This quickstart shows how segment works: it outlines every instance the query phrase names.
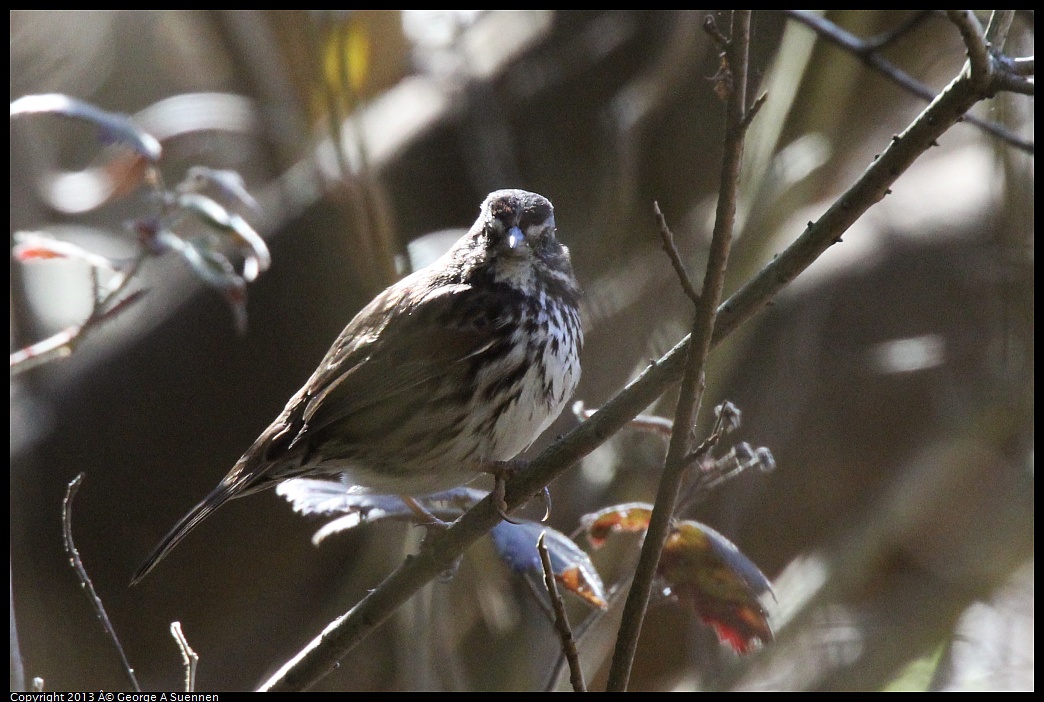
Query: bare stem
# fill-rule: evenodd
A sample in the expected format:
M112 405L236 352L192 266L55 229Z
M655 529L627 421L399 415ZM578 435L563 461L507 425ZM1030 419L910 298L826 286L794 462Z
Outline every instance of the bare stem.
M63 514L62 519L65 549L69 556L70 564L76 572L82 586L86 592L104 629L116 647L121 661L135 691L140 692L141 690L133 669L130 665L117 635L113 627L102 602L95 589L92 582L87 573L74 543L72 532L72 504L76 493L85 476L81 472L68 485L67 490L63 503Z
M175 621L171 623L171 633L181 653L185 670L185 691L191 693L195 691L196 672L198 665L199 657L189 644L183 632L179 621Z
M579 661L575 642L562 599L558 590L549 553L545 544L545 534L542 532L537 542L537 547L541 560L546 588L551 599L554 614L556 631L560 639L562 650L568 664L570 672L570 681L575 692L586 692L587 688Z
M118 299L138 272L147 254L140 253L132 262L127 270L116 274L121 276L115 285L106 293L101 293L101 289L97 282L97 270L92 268L92 280L95 291L95 298L91 314L82 324L69 326L47 338L10 354L10 375L14 377L53 360L71 355L78 344L103 323L116 317L126 309L137 303L144 295L144 290L134 291L122 299Z
M654 202L654 213L658 223L663 247L669 258L679 280L681 286L686 295L695 304L699 305L699 296L685 268L675 244L673 235L660 209L658 202Z
M989 79L990 69L990 59L984 29L972 10L946 10L947 17L958 29L966 46L972 79L981 86Z

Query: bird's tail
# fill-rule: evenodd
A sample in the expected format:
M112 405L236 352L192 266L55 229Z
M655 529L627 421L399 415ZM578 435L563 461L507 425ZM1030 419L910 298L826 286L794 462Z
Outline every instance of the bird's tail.
M217 509L231 499L242 495L241 486L237 486L235 482L222 481L217 487L179 521L154 549L134 575L130 583L133 587L139 582L176 546L184 539L186 535Z

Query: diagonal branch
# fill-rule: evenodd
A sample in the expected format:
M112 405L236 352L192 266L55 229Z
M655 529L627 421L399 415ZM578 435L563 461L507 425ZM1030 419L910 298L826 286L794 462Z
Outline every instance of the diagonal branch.
M685 294L694 304L699 305L699 295L695 289L682 261L674 242L674 237L660 209L658 202L654 202L654 212L659 228L663 247L669 258Z
M569 667L571 684L575 692L586 692L587 688L577 651L575 640L561 596L558 590L550 556L545 544L545 534L541 533L537 543L537 548L539 553L544 575L545 585L551 600L554 616L554 625L560 640L561 647Z

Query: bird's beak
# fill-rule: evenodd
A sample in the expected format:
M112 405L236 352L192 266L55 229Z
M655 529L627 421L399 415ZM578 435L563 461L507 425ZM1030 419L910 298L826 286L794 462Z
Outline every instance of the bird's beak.
M509 248L513 250L517 248L524 240L524 234L518 226L513 226L508 230L507 235L508 239L507 239Z

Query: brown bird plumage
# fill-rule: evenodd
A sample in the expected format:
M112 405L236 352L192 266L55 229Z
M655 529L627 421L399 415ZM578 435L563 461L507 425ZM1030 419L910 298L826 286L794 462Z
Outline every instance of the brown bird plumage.
M422 495L462 485L495 463L510 460L529 447L559 414L579 382L582 336L578 307L580 293L566 248L557 241L552 204L540 195L520 190L500 190L487 196L475 224L442 258L384 290L348 323L311 377L212 492L175 525L135 574L131 584L138 582L199 523L228 500L261 491L293 477L342 476L347 483L373 493Z

